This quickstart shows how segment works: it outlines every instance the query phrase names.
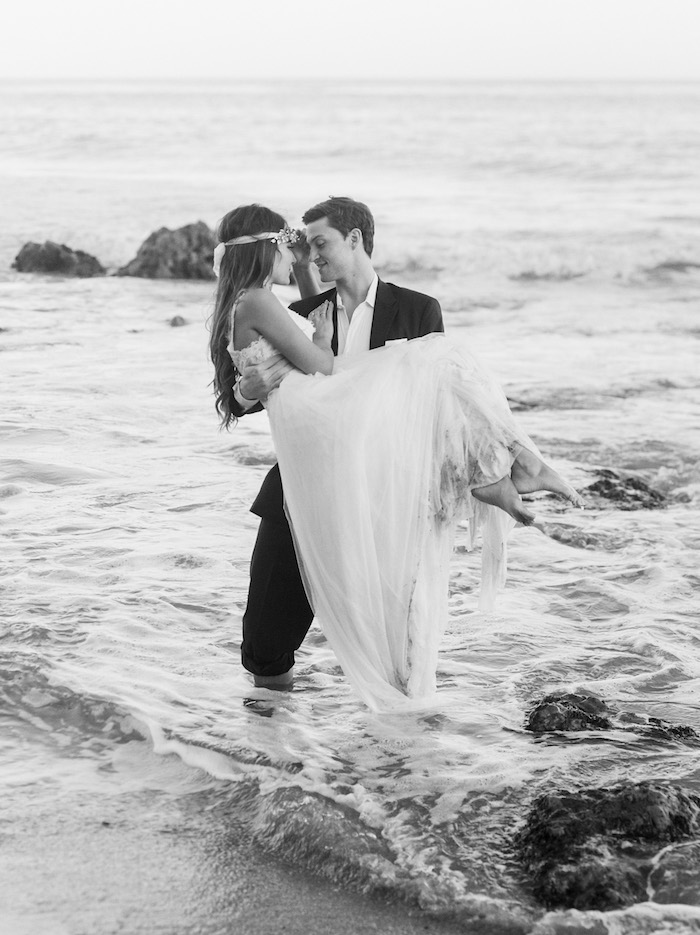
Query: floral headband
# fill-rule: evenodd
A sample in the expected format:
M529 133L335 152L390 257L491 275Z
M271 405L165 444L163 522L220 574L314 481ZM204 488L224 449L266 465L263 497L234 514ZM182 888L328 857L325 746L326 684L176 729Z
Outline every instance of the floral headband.
M273 232L264 232L253 235L245 235L234 238L226 242L221 242L214 248L213 263L213 269L216 276L219 276L220 267L225 251L226 247L253 243L264 240L270 240L275 243L294 244L301 238L301 231L286 227L275 233Z

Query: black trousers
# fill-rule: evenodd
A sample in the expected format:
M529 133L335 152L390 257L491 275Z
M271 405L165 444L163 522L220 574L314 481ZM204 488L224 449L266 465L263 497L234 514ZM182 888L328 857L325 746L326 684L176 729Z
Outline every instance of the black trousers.
M264 676L281 675L294 665L294 653L302 643L313 620L313 612L306 597L300 574L290 530L287 522L262 518L251 560L248 602L243 618L243 637L241 652L243 666L254 674Z

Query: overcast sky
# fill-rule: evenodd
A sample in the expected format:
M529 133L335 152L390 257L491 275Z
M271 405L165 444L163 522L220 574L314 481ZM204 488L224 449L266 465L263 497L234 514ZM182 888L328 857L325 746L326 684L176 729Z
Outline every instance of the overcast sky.
M700 0L319 0L118 0L109 3L99 0L11 0L0 33L0 77L180 77L259 78L287 76L315 78L320 82L333 78L597 79L700 79Z

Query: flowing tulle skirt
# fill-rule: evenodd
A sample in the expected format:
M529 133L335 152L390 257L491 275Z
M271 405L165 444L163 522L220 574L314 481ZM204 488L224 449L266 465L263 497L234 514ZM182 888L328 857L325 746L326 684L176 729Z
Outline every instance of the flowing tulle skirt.
M515 522L505 512L474 499L470 490L507 476L520 444L536 451L530 439L516 427L503 391L485 369L441 335L429 336L338 359L333 376L290 374L268 400L268 412L282 477L285 501L306 590L315 615L348 678L364 701L375 710L423 707L434 695L438 647L447 612L450 559L456 523L467 520L470 546L482 537L481 607L489 608L506 575L506 539Z

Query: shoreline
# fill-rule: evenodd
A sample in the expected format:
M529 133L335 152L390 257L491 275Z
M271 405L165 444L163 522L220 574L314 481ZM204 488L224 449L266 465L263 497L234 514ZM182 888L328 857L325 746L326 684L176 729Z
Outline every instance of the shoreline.
M3 846L0 852L0 935L108 935L127 931L131 935L216 935L271 935L278 932L300 935L315 931L330 935L350 935L373 931L386 935L455 935L466 927L430 918L416 907L388 902L331 884L262 851L237 819L204 790L176 795L162 789L133 789L135 776L120 769L118 779L106 764L93 772L88 792L79 787L84 784L86 760L61 758L61 784L39 779L39 783L7 787L0 825ZM185 766L175 757L158 757L165 771L177 772L180 783L187 772L200 787L199 771ZM150 752L151 767L157 758Z

